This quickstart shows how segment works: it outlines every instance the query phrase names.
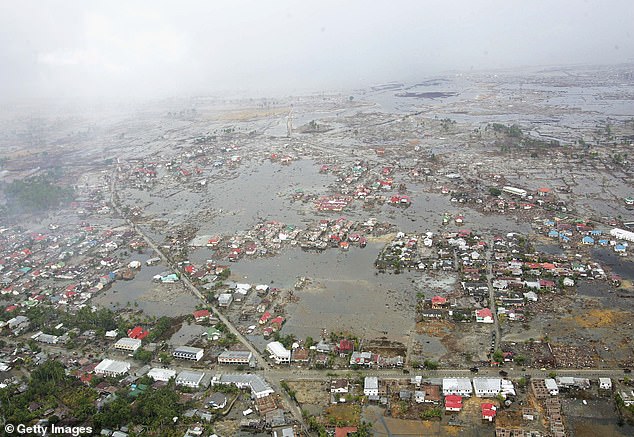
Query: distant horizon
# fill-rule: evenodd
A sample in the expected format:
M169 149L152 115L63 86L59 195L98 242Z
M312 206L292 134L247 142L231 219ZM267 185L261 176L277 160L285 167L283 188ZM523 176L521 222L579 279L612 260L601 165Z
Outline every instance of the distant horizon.
M14 101L45 97L58 98L73 97L140 99L247 92L251 96L280 96L324 90L346 90L394 80L409 81L413 78L458 71L504 70L534 66L631 63L634 43L631 27L634 3L628 0L560 0L556 2L537 0L515 4L499 0L454 0L447 2L404 0L376 2L322 0L318 2L237 0L187 0L178 4L165 0L112 1L108 2L59 0L55 2L26 0L5 9L0 19L0 101Z
M389 91L371 91L370 88L383 85L401 83L405 85L410 85L418 81L452 77L473 74L505 74L538 73L542 70L559 70L588 68L592 69L634 66L634 59L630 61L610 63L579 63L528 65L513 67L485 68L464 70L454 69L428 73L417 78L396 78L378 82L369 82L346 88L317 89L307 88L299 89L295 88L292 92L283 91L254 94L248 88L236 89L202 91L198 93L189 93L169 95L143 96L68 96L62 97L46 96L0 100L0 108L13 105L18 106L29 106L38 104L61 105L66 105L75 103L80 105L103 104L107 105L125 103L132 105L143 105L165 101L174 100L200 99L201 98L237 100L252 99L281 99L322 94L330 95L343 94L353 94L360 91L367 91L379 93Z

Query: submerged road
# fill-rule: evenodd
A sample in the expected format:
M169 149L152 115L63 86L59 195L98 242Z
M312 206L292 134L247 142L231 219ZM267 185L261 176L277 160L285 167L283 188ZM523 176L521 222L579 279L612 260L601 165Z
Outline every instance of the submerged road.
M204 295L194 285L146 234L132 221L124 214L117 202L116 185L118 170L118 164L112 172L110 188L110 199L112 207L120 216L124 218L129 226L133 228L167 265L174 271L180 273L180 278L184 285L188 289L202 302L211 309L213 313L228 329L231 333L235 335L240 342L251 351L258 362L258 365L266 369L271 367L260 353L214 305L210 304Z
M273 387L282 397L286 405L286 410L291 412L294 418L302 427L307 435L311 435L308 431L298 404L292 400L286 391L281 388L281 381L284 380L284 375L270 374L273 369L260 353L237 329L214 305L210 304L206 298L197 288L177 267L162 251L136 224L126 217L117 202L116 185L118 170L118 164L112 172L110 188L110 198L111 204L114 209L144 240L173 271L180 273L181 282L202 302L211 309L213 313L227 328L253 355L257 359L258 365L263 371L267 379Z

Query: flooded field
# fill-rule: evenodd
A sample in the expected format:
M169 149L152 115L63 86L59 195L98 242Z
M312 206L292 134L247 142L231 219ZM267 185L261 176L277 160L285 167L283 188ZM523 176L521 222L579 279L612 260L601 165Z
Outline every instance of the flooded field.
M124 308L141 309L146 315L157 317L165 316L174 317L191 313L192 309L199 301L181 283L169 284L162 284L151 281L154 276L169 270L167 266L161 263L151 266L146 266L145 261L153 256L136 254L130 259L142 262L142 267L133 279L129 281L116 281L110 289L104 292L100 292L93 300L94 303L114 310Z
M273 287L292 288L297 277L304 276L310 279L310 285L293 293L300 299L297 303L289 303L286 308L288 318L283 332L291 332L302 338L313 336L324 328L329 332L349 331L363 338L386 337L403 342L405 335L414 327L414 308L418 289L414 283L415 273L405 273L398 275L383 274L375 275L373 264L381 245L369 244L365 249L354 249L349 252L330 250L320 253L306 252L299 249L290 249L277 257L240 262L233 267L232 272L242 281L269 284Z

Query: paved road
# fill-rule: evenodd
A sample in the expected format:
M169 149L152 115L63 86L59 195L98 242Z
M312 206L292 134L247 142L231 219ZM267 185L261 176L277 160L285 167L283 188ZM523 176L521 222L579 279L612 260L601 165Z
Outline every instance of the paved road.
M217 308L209 303L206 298L176 266L168 258L154 242L133 222L127 218L115 200L116 196L116 183L118 171L118 166L115 166L112 176L110 191L111 191L111 203L116 212L122 217L124 217L129 226L131 226L171 269L180 272L181 281L195 296L211 309L215 316L228 328L231 333L235 335L240 342L251 351L258 361L259 365L265 368L269 368L269 365L260 353L236 328Z
M487 273L486 275L489 292L489 299L490 309L493 315L494 321L494 329L491 334L496 336L495 337L492 342L493 350L496 351L500 348L501 334L499 320L495 303L495 293L492 284L493 275L492 268L491 255L493 251L493 242L491 239L487 242L486 257L486 265Z
M281 387L281 382L285 377L276 375L271 377L266 373L272 369L270 365L260 353L236 328L217 308L209 303L205 297L182 272L180 272L181 281L195 296L211 309L214 314L245 347L252 352L267 379L275 390L280 393L288 411L290 411L296 421L307 431L300 408ZM116 183L118 171L118 166L113 170L110 190L111 198L110 196L111 203L116 212L122 217L124 217L126 221L144 240L173 271L180 271L180 270L144 232L133 222L127 218L115 200L116 196Z

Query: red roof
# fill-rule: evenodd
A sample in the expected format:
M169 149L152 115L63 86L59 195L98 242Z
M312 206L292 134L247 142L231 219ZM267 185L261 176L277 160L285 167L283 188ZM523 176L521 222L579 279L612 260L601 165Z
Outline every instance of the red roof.
M446 303L447 301L447 299L443 297L439 296L433 296L431 300L432 304L437 304L441 305Z
M336 427L335 430L335 437L346 437L351 433L353 433L357 431L357 427Z
M489 403L483 403L482 405L481 403L482 412L482 416L485 417L495 417L496 413L496 408L493 404Z
M276 317L269 322L272 324L277 324L281 326L285 319L281 316L278 316Z
M493 318L493 315L489 308L484 308L484 309L476 311L477 318L478 317L484 318L489 317Z
M208 317L210 316L210 314L209 310L203 309L202 310L198 310L193 313L194 318L196 319Z
M354 349L354 345L352 341L345 339L341 339L339 345L339 351L351 351Z
M138 339L144 339L149 333L149 331L145 330L140 326L137 326L132 329L128 330L128 334L129 338Z
M445 396L445 406L448 410L450 408L453 409L461 409L462 407L462 397L458 395L449 395Z

